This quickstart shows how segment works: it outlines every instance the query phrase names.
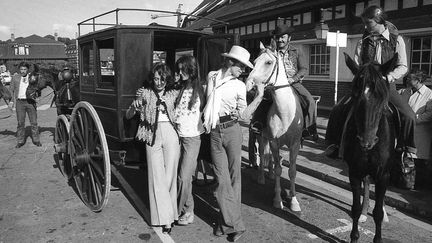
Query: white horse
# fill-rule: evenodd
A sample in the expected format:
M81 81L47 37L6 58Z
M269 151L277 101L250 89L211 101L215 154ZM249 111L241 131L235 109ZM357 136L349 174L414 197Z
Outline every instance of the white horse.
M296 174L296 160L300 147L303 124L303 115L299 100L293 89L289 84L285 71L284 66L278 58L276 48L276 44L273 40L270 46L266 48L260 42L261 53L255 61L255 66L249 75L246 82L248 91L257 83L263 83L267 89L271 90L273 102L267 116L267 126L263 129L262 134L258 139L260 140L260 155L261 157L258 183L265 184L264 173L264 166L271 162L271 154L273 155L275 180L275 196L273 202L274 207L279 208L284 208L281 196L281 189L280 178L282 171L281 163L279 155L279 150L281 146L286 145L289 149L289 172L290 184L291 210L297 212L301 211L299 203L296 198L295 182ZM269 169L270 176L273 172Z

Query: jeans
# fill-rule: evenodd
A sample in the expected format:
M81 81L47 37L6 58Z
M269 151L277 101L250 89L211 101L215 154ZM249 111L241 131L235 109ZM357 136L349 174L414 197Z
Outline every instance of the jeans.
M316 117L315 108L316 104L315 101L309 91L299 82L292 83L292 87L299 97L299 98L304 115L305 128L307 129L310 134L315 134L317 133L316 124Z
M245 230L245 226L242 219L241 212L241 156L242 136L239 123L237 123L232 126L224 129L217 126L216 128L211 130L211 138L210 142L211 146L211 154L216 178L218 183L215 194L220 210L219 223L224 233L227 234L239 231Z
M35 143L40 142L39 132L38 127L37 121L37 117L36 102L31 100L25 100L17 99L16 104L16 112L18 125L17 126L17 131L16 135L17 139L17 143L24 143L25 141L25 118L27 112L29 119L31 127L32 137L32 141Z
M196 171L198 155L200 150L201 140L201 136L196 136L194 137L180 137L181 151L181 155L178 174L177 180L178 186L178 211L180 216L183 213L193 213L194 209L194 202L192 192L192 177L195 171Z

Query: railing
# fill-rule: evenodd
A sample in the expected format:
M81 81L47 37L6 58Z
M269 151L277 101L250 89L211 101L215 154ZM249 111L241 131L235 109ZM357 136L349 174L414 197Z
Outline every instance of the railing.
M205 19L225 25L225 28L227 28L228 22L223 21L211 18L189 14L178 12L160 10L146 9L123 8L122 8L118 8L98 15L85 20L79 23L78 24L78 36L82 35L81 34L81 27L87 25L88 25L92 26L93 32L96 31L96 26L115 26L119 25L119 12L122 11L146 12L165 13L169 14L184 15L194 17L201 19ZM115 22L113 23L97 23L96 20L101 17L109 15L115 13ZM121 26L124 23L120 23Z

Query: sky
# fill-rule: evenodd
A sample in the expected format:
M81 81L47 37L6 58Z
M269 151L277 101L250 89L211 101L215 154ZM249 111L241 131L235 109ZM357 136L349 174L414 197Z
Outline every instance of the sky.
M181 8L181 13L190 13L204 0L101 0L0 0L0 9L2 9L0 16L0 40L4 41L10 38L12 31L16 37L26 37L35 34L40 36L53 35L55 31L61 37L75 38L78 31L77 24L87 19L106 12L119 8L130 8L149 9L169 11L176 11L179 4L184 4ZM161 24L176 26L177 20L175 16L169 17L160 17L155 19L151 19L151 15L156 13L142 12L139 13L125 12L119 15L119 22L126 24L149 24L153 22ZM110 23L115 23L115 14L110 15L100 19L101 22ZM81 34L89 31L89 27L86 26L81 29Z

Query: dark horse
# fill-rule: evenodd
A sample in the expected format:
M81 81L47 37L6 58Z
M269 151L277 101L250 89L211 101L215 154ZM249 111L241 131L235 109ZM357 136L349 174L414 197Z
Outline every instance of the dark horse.
M48 86L53 89L54 95L52 103L56 102L55 103L57 108L57 114L70 114L73 107L79 100L79 82L74 74L74 70L65 69L61 70L52 67L50 68L38 68L39 82L41 88L44 88Z
M29 73L29 86L26 92L27 97L30 98L35 99L41 95L41 90L47 87L52 87L54 94L53 102L55 102L58 109L58 113L63 114L62 110L65 106L72 107L78 101L79 97L79 87L77 78L72 74L73 70L66 69L62 71L57 69L53 67L40 67L36 64L33 64L33 66ZM0 99L4 99L6 103L12 99L10 92L1 82L0 85ZM71 72L68 76L70 78L61 78L67 76L65 72ZM69 87L67 90L67 85Z
M375 181L375 185L376 202L373 212L373 216L376 228L375 233L374 242L382 242L381 229L384 214L383 209L383 202L389 179L390 170L392 166L395 142L395 131L390 113L388 108L389 92L389 84L384 78L394 66L397 56L386 63L382 65L374 62L359 66L345 53L346 63L355 76L353 80L352 95L353 105L344 135L343 154L343 159L348 163L350 183L353 195L353 201L351 213L353 225L350 237L352 242L357 242L359 238L358 222L361 214L361 205L360 201L361 191L361 182L368 176Z

